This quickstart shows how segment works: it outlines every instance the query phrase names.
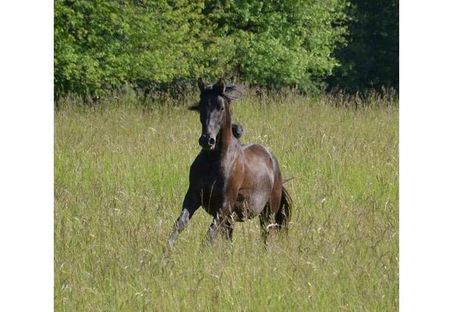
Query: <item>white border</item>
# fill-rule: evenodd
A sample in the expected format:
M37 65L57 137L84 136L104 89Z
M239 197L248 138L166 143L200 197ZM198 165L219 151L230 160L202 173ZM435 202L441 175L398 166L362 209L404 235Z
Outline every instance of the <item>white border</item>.
M53 70L53 1L1 1L0 6L0 36L1 40L0 61L0 183L0 311L53 311L53 305Z
M0 311L51 311L53 307L53 108L52 95L53 73L53 1L2 1L0 5L0 37L2 41L0 52L0 156L0 280L1 290ZM452 102L453 63L451 6L447 2L403 0L400 7L401 24L400 43L401 100L400 119L400 280L400 311L453 311L451 295L453 272L452 242L453 234L452 200L453 186L453 126Z
M448 1L425 1L403 0L400 7L400 98L401 102L400 111L400 305L401 311L453 311L452 291L453 263L452 249L453 227L453 203L451 195L453 194L453 117L452 108L453 104L452 89L453 77L452 20L451 15L452 9Z

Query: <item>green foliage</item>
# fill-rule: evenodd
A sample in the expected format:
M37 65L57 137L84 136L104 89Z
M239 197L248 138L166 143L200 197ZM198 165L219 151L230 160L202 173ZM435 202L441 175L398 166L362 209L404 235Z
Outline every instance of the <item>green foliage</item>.
M214 1L166 0L119 1L55 0L55 94L72 92L83 95L92 95L109 92L126 84L142 88L160 88L184 81L189 81L202 75L209 79L233 75L252 84L270 87L294 86L307 90L320 88L323 77L330 74L337 63L332 56L333 49L341 41L346 29L340 24L345 18L343 11L345 0L306 1L289 0L285 1L248 1L236 0Z
M125 1L67 1L57 0L55 7L55 88L57 93L71 91L82 95L110 91L126 84L153 83L157 84L170 82L178 78L187 78L191 72L189 59L198 52L193 40L193 28L189 27L188 20L197 24L200 17L195 13L201 9L200 5L187 0L176 1L172 7L165 1L143 1L134 3Z
M221 12L209 13L208 18L212 16L218 26L218 35L232 36L236 43L235 64L240 77L254 84L271 87L294 86L307 90L320 88L321 79L330 74L337 63L332 56L332 52L336 45L341 42L346 29L340 26L332 26L334 22L338 23L346 18L342 12L346 2L337 0L327 1L234 1Z

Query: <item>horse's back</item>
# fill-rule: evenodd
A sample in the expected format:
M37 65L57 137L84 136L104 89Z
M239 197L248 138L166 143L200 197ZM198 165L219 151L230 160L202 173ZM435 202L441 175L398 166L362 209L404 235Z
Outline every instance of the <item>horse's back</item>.
M278 172L278 163L275 157L265 146L258 144L248 144L242 146L243 151L246 164L250 167L257 167L258 170L264 167L268 170L271 170L274 176Z

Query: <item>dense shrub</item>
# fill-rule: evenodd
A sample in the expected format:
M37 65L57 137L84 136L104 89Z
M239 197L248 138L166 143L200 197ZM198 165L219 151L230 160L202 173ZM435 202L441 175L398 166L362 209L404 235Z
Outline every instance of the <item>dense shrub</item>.
M208 80L220 76L233 76L256 85L271 87L293 86L307 91L321 88L323 79L339 64L332 55L335 47L341 42L346 29L343 25L345 0L306 1L288 0L257 1L229 0L220 1L210 0L202 1L180 0L93 1L81 0L75 1L55 0L55 94L71 92L83 95L96 95L116 89L126 84L143 89L148 88L158 89L191 80L199 76L205 76Z

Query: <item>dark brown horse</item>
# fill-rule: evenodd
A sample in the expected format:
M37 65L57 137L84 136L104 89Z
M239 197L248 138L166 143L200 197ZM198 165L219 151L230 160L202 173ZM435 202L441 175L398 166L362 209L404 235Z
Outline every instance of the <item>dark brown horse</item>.
M244 221L259 215L262 235L266 243L268 231L272 227L287 230L292 205L290 196L283 185L282 177L277 160L273 154L264 146L256 144L241 145L234 132L236 126L232 124L230 108L236 86L226 86L221 79L214 85L206 86L199 78L200 99L199 103L189 109L199 111L202 131L199 141L202 149L192 164L190 170L190 184L183 202L182 212L176 221L171 235L168 242L169 247L173 246L180 232L184 229L196 210L201 206L214 218L208 230L207 238L210 242L216 237L219 230L228 239L232 239L233 225L234 221ZM271 219L275 217L275 224Z

